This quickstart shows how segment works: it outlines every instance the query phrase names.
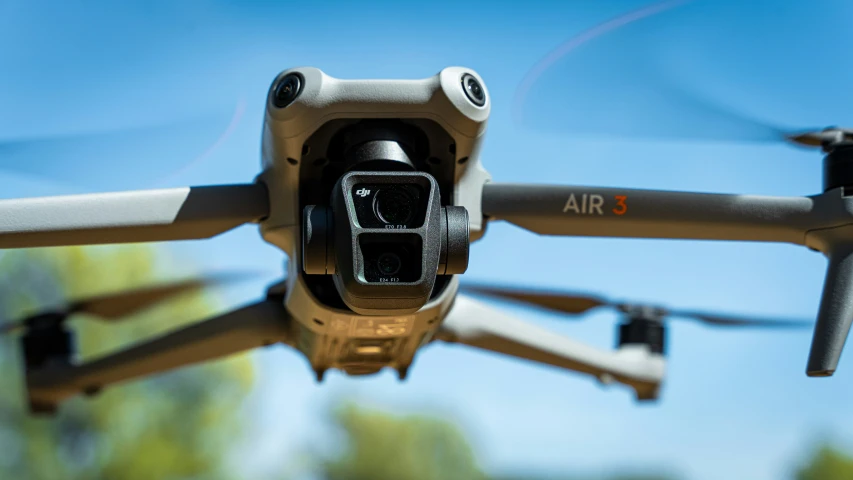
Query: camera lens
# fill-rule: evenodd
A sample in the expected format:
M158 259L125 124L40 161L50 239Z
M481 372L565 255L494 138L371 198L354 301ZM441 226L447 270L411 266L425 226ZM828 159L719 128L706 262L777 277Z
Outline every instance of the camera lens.
M303 81L301 75L294 73L290 73L281 79L276 86L273 93L273 103L278 108L284 108L293 102L300 93Z
M475 105L481 107L485 105L485 93L482 87L475 77L469 74L465 74L462 78L462 83L464 91L471 102Z
M379 255L377 262L377 267L382 275L395 275L401 268L402 262L398 254L386 252Z
M410 193L404 189L400 188L384 188L379 191L374 198L374 210L379 219L387 224L398 225L405 225L414 217L415 203L414 199Z

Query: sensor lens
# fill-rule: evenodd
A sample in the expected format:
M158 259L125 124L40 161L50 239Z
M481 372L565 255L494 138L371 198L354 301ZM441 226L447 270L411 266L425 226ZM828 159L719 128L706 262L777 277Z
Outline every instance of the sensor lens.
M376 195L374 199L374 212L380 220L387 224L394 225L405 225L410 222L415 212L415 200L409 192L402 188L392 188L381 189Z
M278 108L284 108L292 103L300 93L302 85L302 79L300 75L295 73L291 73L282 78L274 89L273 96L273 103Z
M380 255L377 260L377 267L382 275L393 275L400 271L402 264L400 257L397 254L387 252Z
M469 74L465 74L462 78L462 84L466 94L470 101L477 106L481 107L485 105L485 93L482 87L475 77Z

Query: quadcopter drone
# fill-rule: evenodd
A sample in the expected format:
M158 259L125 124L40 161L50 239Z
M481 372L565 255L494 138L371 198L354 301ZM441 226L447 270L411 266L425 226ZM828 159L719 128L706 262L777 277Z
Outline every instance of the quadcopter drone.
M716 325L790 326L794 324L628 304L597 297L465 283L458 279L467 270L470 245L483 237L489 222L504 221L540 235L781 242L802 245L827 255L829 265L807 368L808 376L830 376L835 372L853 315L853 207L849 187L853 185L853 131L834 128L785 136L790 142L824 149L824 193L805 197L773 197L576 186L511 184L492 181L479 155L492 102L483 79L470 68L450 67L421 80L350 80L334 78L314 67L281 71L269 88L262 138L262 171L251 183L0 200L0 248L15 248L207 239L245 224L257 224L262 238L288 256L286 279L270 287L263 300L82 364L74 360L73 333L63 325L69 314L84 311L110 320L202 284L187 282L77 302L65 311L39 315L15 325L20 330L30 411L53 413L63 401L78 394L92 394L117 383L269 345L283 344L304 354L319 382L330 368L355 376L393 368L403 380L420 349L434 342L456 343L587 374L604 382L617 382L632 389L638 401L657 400L665 372L665 318L690 317ZM615 350L597 349L525 322L473 298L476 294L498 297L573 315L608 305L624 313Z

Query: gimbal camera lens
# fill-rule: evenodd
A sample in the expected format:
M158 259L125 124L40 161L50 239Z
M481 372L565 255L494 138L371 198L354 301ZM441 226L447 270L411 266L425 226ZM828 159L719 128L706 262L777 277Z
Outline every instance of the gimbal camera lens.
M278 108L284 108L291 104L297 97L301 91L304 82L302 76L297 73L290 73L281 78L277 85L275 87L273 93L273 104Z
M379 255L377 262L377 267L380 273L388 276L393 275L399 272L402 266L402 261L398 254L387 252Z
M468 99L475 105L480 107L484 106L486 101L484 89L477 80L476 78L469 74L465 74L462 78L462 85Z
M382 188L374 198L374 212L381 221L390 225L405 225L411 220L415 213L415 200L409 192L403 188L400 187Z

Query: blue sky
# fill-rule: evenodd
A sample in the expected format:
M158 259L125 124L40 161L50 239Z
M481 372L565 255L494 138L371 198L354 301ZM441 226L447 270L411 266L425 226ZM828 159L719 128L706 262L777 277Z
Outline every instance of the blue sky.
M156 127L144 138L110 137L110 141L19 145L0 154L2 197L250 181L258 173L260 128L266 89L278 70L307 64L343 78L422 78L453 64L475 68L485 79L494 103L482 160L496 180L775 195L807 195L821 191L820 155L767 142L719 142L712 139L755 130L754 125L719 121L690 106L658 97L661 88L686 90L780 125L803 127L853 123L849 86L853 68L843 63L852 35L841 22L853 13L850 2L694 2L611 32L558 59L541 77L525 111L534 119L520 127L511 114L517 87L539 60L581 31L652 2L619 1L412 3L162 1L109 3L80 0L75 2L14 1L0 3L0 139L18 139L191 119L201 112L206 120L172 131ZM597 472L635 466L667 466L692 479L746 478L760 480L780 479L813 440L825 434L852 444L853 356L846 354L832 379L808 379L804 373L811 332L722 331L684 323L671 324L669 376L659 404L639 407L622 388L603 389L581 376L452 346L430 346L420 354L405 385L390 374L355 380L334 374L317 386L303 358L282 348L255 354L262 374L251 406L257 420L238 467L263 472L278 468L305 443L326 438L317 426L327 405L346 396L399 411L425 408L457 419L469 430L486 469ZM474 279L583 290L668 305L812 319L817 309L826 261L820 255L792 245L543 237L497 223L472 250L469 274ZM256 268L269 273L257 282L227 292L233 305L251 300L280 273L284 255L261 241L255 228L244 227L209 241L174 243L167 247L201 269ZM615 316L602 311L580 323L513 306L504 307L526 318L603 347L612 345ZM234 111L243 111L234 132L210 155L198 158L233 118Z

